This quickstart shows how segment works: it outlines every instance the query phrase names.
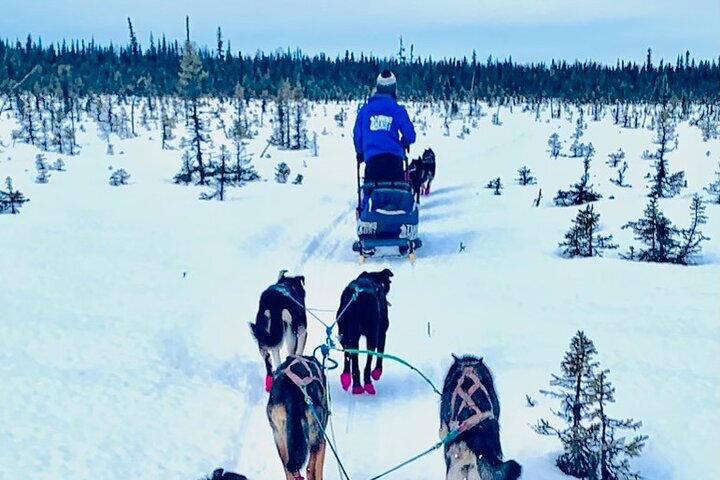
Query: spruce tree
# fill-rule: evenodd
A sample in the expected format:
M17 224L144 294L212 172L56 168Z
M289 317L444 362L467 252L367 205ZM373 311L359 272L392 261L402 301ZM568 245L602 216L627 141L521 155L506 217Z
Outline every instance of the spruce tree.
M682 238L674 262L685 265L692 263L693 259L702 252L701 241L708 240L699 229L700 225L707 224L707 218L705 214L705 208L698 194L695 194L690 205L691 215L690 228L684 229L680 232Z
M21 206L25 203L29 201L22 193L17 190L13 190L11 177L7 176L6 179L6 190L0 190L0 213L6 213L15 214L19 213Z
M276 182L281 183L286 183L291 172L289 166L284 162L280 162L276 167L275 174L275 178Z
M586 208L579 210L577 216L573 221L573 225L569 231L565 234L565 240L558 245L563 248L562 255L571 258L579 256L584 257L602 256L603 249L614 249L619 246L612 243L613 236L609 235L605 236L598 234L600 215L593 211L593 205L588 205Z
M710 184L706 187L703 189L709 194L710 198L710 202L714 204L720 204L720 162L718 165L719 170L715 171L715 180Z
M556 464L563 473L579 478L588 478L593 470L594 462L591 442L594 435L587 423L590 409L588 397L598 363L594 359L597 352L593 343L582 331L578 331L571 341L569 350L565 355L561 365L561 375L552 374L550 384L555 390L541 390L541 394L560 400L560 411L553 411L554 415L565 424L560 427L555 427L547 419L540 419L533 428L538 434L556 436L562 442L564 453L556 459Z
M548 151L553 158L557 159L561 151L562 147L559 139L559 135L555 132L550 137L548 140L548 144L549 148Z
M588 478L600 480L626 480L643 478L637 473L632 471L629 460L640 455L648 438L646 435L636 435L628 442L625 437L620 436L620 432L624 430L636 431L642 426L642 422L631 419L612 419L607 412L608 405L615 402L615 389L607 377L609 370L603 370L590 382L588 392L588 400L593 407L589 414L589 419L593 424L594 438L591 446L595 458L593 462L595 466Z
M36 183L44 184L48 182L51 175L49 171L50 169L44 154L37 154L35 163L37 174L35 179Z
M628 168L627 162L623 161L623 166L617 169L617 179L610 179L610 181L620 187L631 187L631 185L625 183L625 175Z
M523 166L517 170L519 176L516 180L519 184L524 186L529 185L533 185L537 183L537 179L531 175L531 171L525 166Z
M670 113L666 108L659 113L656 132L656 136L653 142L658 146L657 150L653 156L654 160L655 175L649 175L645 178L650 178L650 189L649 196L655 196L661 198L671 198L678 194L685 185L684 171L670 174L667 154L675 150L675 146L670 144L677 142L677 136L675 132L675 126L670 117Z
M622 256L627 259L633 260L664 263L673 262L676 257L680 245L678 238L680 232L664 214L660 211L657 197L651 197L649 202L645 209L643 218L624 224L622 229L632 228L636 239L647 247L636 250L632 246L628 253Z
M603 197L599 193L595 192L592 184L588 184L590 177L589 171L591 159L594 151L591 143L586 149L586 155L583 162L584 168L583 174L579 182L573 185L571 190L565 191L559 190L556 196L553 200L557 206L563 206L580 205L598 200Z
M491 180L486 184L486 188L491 189L493 189L493 194L498 196L501 195L502 186L500 177L498 177L492 180Z
M127 185L130 175L127 171L121 168L114 171L111 175L109 181L109 185L114 186Z
M201 60L194 46L190 41L186 41L183 48L183 54L181 59L178 86L180 93L189 105L187 112L189 119L190 140L186 146L191 148L195 163L194 169L198 174L198 184L206 184L206 167L204 162L205 146L210 140L205 123L201 117L199 105L199 99L202 92L204 80L209 75L203 69Z
M608 154L608 159L606 163L612 168L617 168L620 162L624 160L625 156L625 152L620 148L615 152Z

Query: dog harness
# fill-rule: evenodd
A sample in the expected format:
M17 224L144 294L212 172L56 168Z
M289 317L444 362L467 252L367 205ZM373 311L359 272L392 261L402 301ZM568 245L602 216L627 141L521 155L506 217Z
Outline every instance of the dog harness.
M457 429L461 432L468 430L479 424L486 419L492 419L496 417L493 411L491 398L489 393L472 366L465 366L452 394L450 404L454 419L449 424L450 429ZM478 406L472 397L477 390L481 390L488 400L490 406L490 410L483 412ZM469 409L472 413L470 417L461 422L457 418L465 409ZM468 389L463 388L466 379L470 380L472 384Z
M314 381L318 381L323 389L322 374L320 367L316 364L301 356L291 356L293 359L284 370L283 373L302 390ZM306 375L296 373L292 368L297 365L301 365L307 373Z
M296 384L307 398L306 386L317 380L321 387L324 391L324 385L322 379L322 374L320 366L301 356L289 356L293 359L282 372L295 384ZM297 365L301 365L308 374L297 374L292 368ZM303 476L298 472L291 472L294 480L305 480Z

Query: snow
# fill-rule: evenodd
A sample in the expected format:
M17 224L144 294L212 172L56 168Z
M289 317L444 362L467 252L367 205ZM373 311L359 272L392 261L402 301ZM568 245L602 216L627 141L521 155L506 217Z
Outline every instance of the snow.
M350 248L354 233L355 177L351 137L353 113L341 129L332 118L341 108L354 113L356 104L315 104L307 129L318 132L319 156L270 148L271 158L258 158L269 134L268 121L247 147L265 181L230 190L227 202L197 200L202 188L173 185L171 179L182 163L180 150L161 150L158 130L137 127L140 137L126 140L110 137L116 154L110 157L91 120L80 135L81 155L72 157L48 153L48 162L63 157L67 172L53 172L48 185L34 184L36 148L19 143L9 147L14 119L0 119L0 180L12 175L14 186L31 199L18 215L0 215L0 478L148 478L199 479L220 466L258 480L283 476L265 413L264 368L246 324L253 319L259 296L283 268L306 275L307 303L323 321L332 322L343 287L363 270L393 269L388 352L408 360L440 387L453 353L481 354L494 374L502 408L501 435L505 456L523 464L525 478L548 480L565 478L552 464L561 447L555 439L537 435L529 427L558 405L537 391L548 386L575 332L583 329L598 349L601 366L608 369L617 394L609 415L639 419L649 440L643 455L632 464L649 479L720 478L720 464L713 458L720 449L720 294L720 207L708 204L703 253L698 265L687 267L630 262L618 258L633 243L632 232L619 227L642 216L650 161L639 158L644 149L654 150L652 130L618 128L608 115L595 123L586 115L588 129L581 140L596 146L591 180L604 198L595 204L605 234L612 233L621 247L602 258L568 260L559 257L557 247L578 209L552 207L552 196L581 178L582 160L547 155L547 138L556 130L568 146L575 118L550 119L546 109L539 120L518 106L500 109L501 126L492 125L488 114L461 140L462 120L454 120L446 137L441 112L417 104L408 109L416 121L428 120L412 155L432 146L439 161L432 195L422 198L420 231L424 244L414 265L403 259L371 259L361 267ZM438 441L439 399L418 375L398 363L388 362L376 396L351 396L340 388L338 371L330 371L334 436L340 457L352 479L369 478L425 450ZM684 123L679 126L680 148L669 156L671 171L685 169L689 186L679 197L661 201L661 208L680 228L688 225L690 197L712 180L720 152L718 139L703 143L699 130ZM444 476L444 463L439 449L388 477L424 480ZM608 182L617 175L604 161L620 147L626 152L629 189ZM302 185L276 184L271 175L280 160L305 177ZM322 325L310 317L308 352L325 340ZM523 164L539 179L536 186L519 186L512 181ZM110 167L130 172L130 186L109 187ZM341 478L330 450L324 467L327 479ZM498 175L505 186L500 197L483 187ZM544 195L539 208L531 207L540 187ZM539 403L528 408L526 394Z

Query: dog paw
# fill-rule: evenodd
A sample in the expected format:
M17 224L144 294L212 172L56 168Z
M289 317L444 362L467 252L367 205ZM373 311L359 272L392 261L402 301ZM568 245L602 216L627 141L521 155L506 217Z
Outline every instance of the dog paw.
M372 383L366 383L364 386L364 390L367 394L374 395L376 394L376 391Z
M363 394L365 391L365 387L364 389L362 385L354 385L352 389L352 394L356 395Z
M272 375L266 375L265 382L265 390L266 392L270 392L272 386L273 380L273 379Z
M340 379L342 387L344 390L348 390L349 387L351 382L351 375L349 372L345 372L340 375Z
M382 369L380 368L374 368L371 373L371 377L376 381L380 379L382 374Z

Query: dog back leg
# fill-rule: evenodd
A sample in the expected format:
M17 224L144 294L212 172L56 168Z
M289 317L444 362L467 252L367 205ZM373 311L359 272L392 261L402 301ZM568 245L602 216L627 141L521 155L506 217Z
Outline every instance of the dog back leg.
M274 368L276 368L281 364L280 351L281 346L279 344L278 346L270 349L272 356Z
M364 389L366 393L373 395L376 393L375 389L372 383L371 374L371 369L374 355L368 353L367 356L365 366L363 371L363 375ZM370 352L375 352L377 348L375 339L367 338L367 350Z
M309 463L307 471L308 475L308 480L323 480L323 473L325 454L326 447L326 443L324 439L320 443L319 448L315 451L311 451Z
M293 355L296 353L298 345L298 340L297 335L293 332L292 325L292 315L289 310L283 308L281 316L283 322L284 336L284 341L287 351L287 355Z
M379 380L382 374L383 368L383 359L382 355L378 355L376 361L376 367L372 370L371 375L374 380ZM386 337L386 333L381 333L378 340L377 351L379 354L383 354L385 351Z
M282 463L286 478L286 480L294 480L294 476L287 470L287 464L289 457L287 430L287 412L284 406L280 405L275 405L268 409L268 417L270 421L277 450Z
M298 327L297 336L297 345L295 353L297 355L302 355L306 344L307 336L307 330L304 326Z

